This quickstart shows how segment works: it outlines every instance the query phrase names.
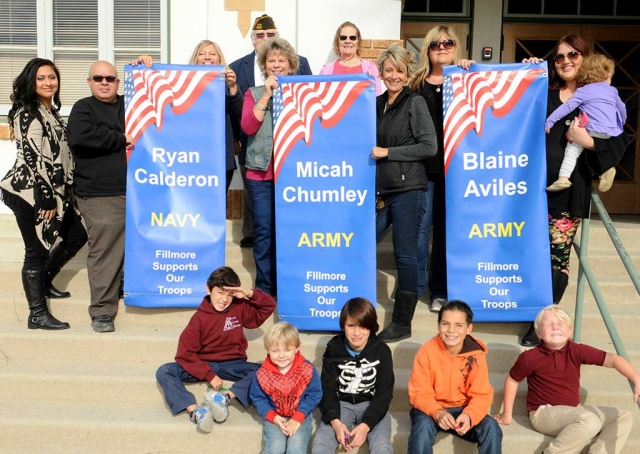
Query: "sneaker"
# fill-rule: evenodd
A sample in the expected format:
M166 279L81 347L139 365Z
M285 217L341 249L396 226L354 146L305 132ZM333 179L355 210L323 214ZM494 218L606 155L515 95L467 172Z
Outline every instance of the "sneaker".
M211 412L207 405L203 405L195 408L190 417L191 421L195 423L200 431L207 433L211 433L213 426L213 420Z
M110 332L114 332L115 330L113 319L110 315L103 314L92 318L92 322L91 325L94 331L100 333Z
M568 188L571 187L571 182L568 180L557 180L545 189L549 192L558 192Z
M433 312L439 312L443 305L447 302L446 299L442 298L435 298L432 302L431 300L430 311Z
M612 167L606 171L600 176L600 180L598 188L601 192L607 192L611 188L615 178L616 172L615 167Z
M253 237L244 237L240 242L240 247L243 248L252 248L253 246L254 241Z
M207 405L211 412L213 416L213 420L217 422L224 422L227 418L229 414L228 408L229 402L229 398L227 394L218 392L212 390L208 391L204 394L205 405Z

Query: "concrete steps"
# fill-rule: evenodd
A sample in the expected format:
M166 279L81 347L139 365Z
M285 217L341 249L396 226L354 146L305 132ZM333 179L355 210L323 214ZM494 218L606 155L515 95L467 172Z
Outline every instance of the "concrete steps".
M26 329L27 307L19 278L23 247L12 216L0 216L0 407L0 453L122 453L126 454L216 452L258 453L261 447L261 428L258 415L253 408L244 411L237 402L232 405L229 420L208 435L197 433L185 415L171 416L154 377L158 366L173 359L179 335L192 314L194 309L145 309L121 306L116 322L116 332L98 335L91 330L87 309L89 298L84 250L57 276L56 285L72 292L72 298L51 301L53 314L72 324L71 329L59 332ZM590 261L633 364L640 367L640 300L619 262L602 227L592 220ZM424 303L418 303L411 339L390 345L393 354L396 383L392 408L394 452L405 452L410 425L407 386L414 357L420 346L436 333L437 316ZM500 411L505 375L522 349L516 342L527 326L522 323L476 323L473 333L487 344L490 379L496 391L491 413ZM626 408L640 421L638 407L633 404L628 382L613 370L586 366L582 371L582 402ZM540 452L551 439L531 430L524 406L526 386L523 382L519 387L513 424L504 428L503 453ZM391 249L388 239L378 247L378 312L381 326L390 322L395 275ZM227 263L237 271L245 285L250 285L254 269L251 251L237 247L241 235L239 222L228 221ZM583 341L609 351L614 351L588 288L586 292ZM301 333L301 352L320 369L322 353L333 333ZM624 218L617 227L637 266L640 253L639 222ZM265 330L278 319L275 314L260 329L247 331L249 360L261 361L265 355L261 338ZM474 445L441 433L436 444L436 453L476 453ZM571 313L574 309L576 260L572 264L572 281L561 304ZM634 431L623 453L640 452L640 431ZM193 384L188 387L198 398L206 387L201 384ZM364 448L353 452L369 452Z

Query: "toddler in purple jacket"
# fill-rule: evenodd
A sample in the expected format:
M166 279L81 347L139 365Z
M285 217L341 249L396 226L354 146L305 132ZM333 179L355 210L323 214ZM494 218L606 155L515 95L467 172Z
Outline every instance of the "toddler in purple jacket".
M593 54L585 57L577 76L578 88L572 97L550 115L545 123L545 130L548 134L553 125L576 109L580 109L579 119L581 127L585 127L591 136L605 139L622 134L627 115L625 105L618 95L618 91L610 85L615 65L613 61L601 54ZM546 189L550 192L556 192L571 187L570 177L575 167L578 158L582 152L583 147L574 142L569 141L565 149L565 154L559 173L558 179ZM613 183L615 175L615 166L605 172L601 177L599 188L602 192L608 191Z

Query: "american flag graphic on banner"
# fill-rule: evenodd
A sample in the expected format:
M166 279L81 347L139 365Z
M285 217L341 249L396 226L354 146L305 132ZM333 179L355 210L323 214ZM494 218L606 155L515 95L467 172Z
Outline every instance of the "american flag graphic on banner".
M148 127L154 123L158 130L162 129L165 107L170 104L174 113L181 114L187 111L210 82L220 75L220 71L188 70L134 70L125 72L125 103L126 115L125 120L127 133L133 135L134 144Z
M485 111L492 106L494 116L499 117L505 116L517 103L529 86L544 70L540 68L530 70L459 73L454 74L445 80L443 93L445 174L452 157L460 143L471 129L475 129L478 136L482 134Z
M349 109L357 97L366 89L375 88L370 81L359 81L328 82L310 83L283 83L280 89L273 93L274 150L274 179L277 180L280 168L292 148L300 139L304 139L305 143L311 143L313 124L316 118L320 118L323 127L328 128L335 126Z

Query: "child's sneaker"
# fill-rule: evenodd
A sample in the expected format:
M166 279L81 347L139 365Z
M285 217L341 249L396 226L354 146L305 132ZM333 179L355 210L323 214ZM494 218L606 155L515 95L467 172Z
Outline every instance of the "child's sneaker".
M611 188L615 178L616 172L616 167L612 167L606 171L600 176L600 180L598 189L602 192L607 192Z
M564 190L570 187L571 187L571 182L568 180L560 180L558 179L553 183L545 189L549 192L556 192Z
M209 408L213 416L213 420L217 422L224 422L227 418L229 414L228 408L229 402L229 398L227 394L210 390L204 393L204 397L205 403Z
M190 417L192 422L196 423L198 429L206 433L211 433L213 426L213 420L211 411L207 405L203 405L195 408Z

